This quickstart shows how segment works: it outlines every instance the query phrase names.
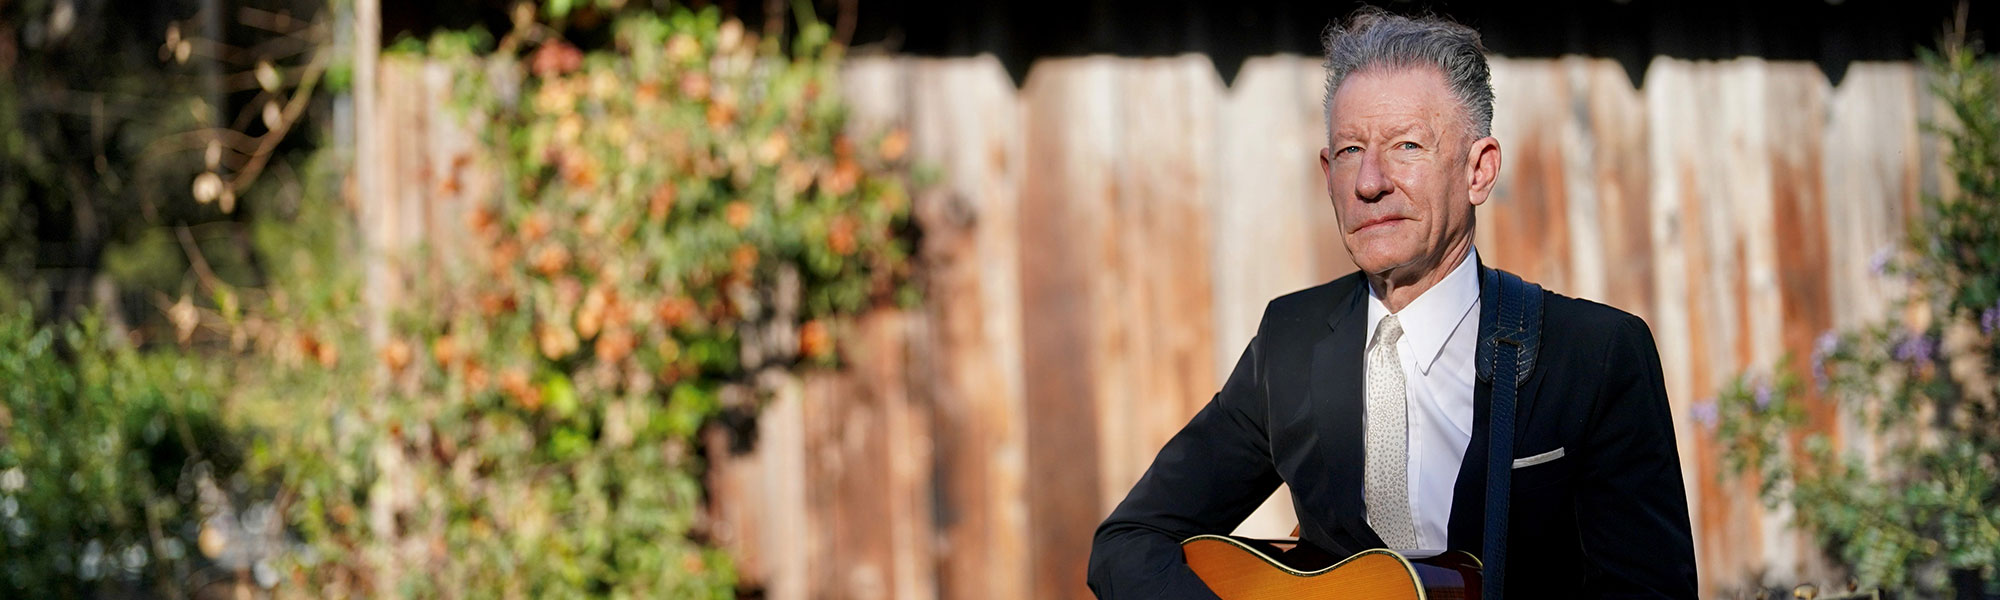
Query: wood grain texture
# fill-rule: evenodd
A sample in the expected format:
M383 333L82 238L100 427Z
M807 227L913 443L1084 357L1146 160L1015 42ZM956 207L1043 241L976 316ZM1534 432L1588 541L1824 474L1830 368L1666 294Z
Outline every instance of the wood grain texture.
M1015 89L998 60L988 57L968 60L874 60L907 66L908 123L912 137L912 154L951 174L939 188L919 196L915 209L926 234L919 254L928 268L927 297L955 299L927 304L928 336L917 342L932 362L922 392L933 402L937 507L933 519L941 592L949 598L1028 597L1032 573L1028 536L1027 443L1020 254L1020 187L1027 154Z
M1417 565L1394 551L1372 550L1347 557L1334 564L1316 568L1285 564L1282 560L1223 536L1196 536L1181 545L1188 565L1222 600L1334 600L1456 600L1477 592L1467 588L1478 585L1477 569L1470 560L1459 560L1460 554L1436 557L1443 566Z
M1324 139L1317 58L1252 57L1227 88L1204 58L1084 58L1038 62L1018 89L993 57L939 59L878 56L850 60L847 83L857 130L907 127L914 159L947 175L939 186L915 195L927 304L916 311L865 318L848 337L859 351L852 370L791 382L767 405L748 453L711 452L710 493L717 540L736 551L744 584L772 598L1081 598L1091 530L1138 478L1164 440L1208 400L1252 336L1267 300L1351 271L1315 160ZM1938 110L1911 63L1855 63L1836 87L1807 62L1652 60L1638 89L1613 60L1569 57L1492 61L1503 168L1499 192L1479 213L1478 247L1487 263L1515 271L1568 295L1606 302L1646 318L1660 348L1694 522L1703 595L1721 595L1759 583L1785 584L1826 572L1812 544L1755 501L1756 482L1727 476L1712 431L1695 410L1739 373L1807 359L1821 331L1867 323L1888 306L1900 284L1870 269L1879 250L1897 242L1922 190L1939 190L1935 142L1916 125ZM371 284L409 302L430 269L457 269L446 246L420 262L401 257L431 240L455 240L467 206L493 192L473 184L492 178L463 127L433 113L450 82L417 63L380 68L374 131L380 152L365 158L380 192L356 198ZM1851 449L1874 452L1875 440L1823 404L1813 407L1814 423ZM1270 538L1296 522L1283 489L1242 531Z

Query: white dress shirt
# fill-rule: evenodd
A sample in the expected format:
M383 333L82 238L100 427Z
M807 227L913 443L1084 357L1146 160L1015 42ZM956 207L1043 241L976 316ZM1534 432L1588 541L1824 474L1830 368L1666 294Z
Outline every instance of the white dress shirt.
M1470 440L1474 420L1475 356L1480 299L1477 272L1478 256L1475 248L1443 279L1396 313L1405 333L1395 344L1405 378L1408 431L1407 482L1419 549L1444 549L1447 542L1447 531L1457 476ZM1391 313L1370 285L1365 344L1372 344L1379 320Z

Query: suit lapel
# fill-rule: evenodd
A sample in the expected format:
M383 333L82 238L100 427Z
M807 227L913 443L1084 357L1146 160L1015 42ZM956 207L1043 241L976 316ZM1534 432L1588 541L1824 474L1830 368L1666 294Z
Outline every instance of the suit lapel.
M1452 506L1447 525L1447 549L1468 551L1476 555L1483 552L1484 513L1490 413L1492 386L1484 380L1475 380L1474 427L1454 487Z
M1311 396L1317 436L1329 445L1321 450L1327 459L1331 485L1319 491L1334 497L1313 499L1307 505L1333 509L1321 522L1337 523L1352 543L1362 548L1381 547L1382 541L1367 524L1362 489L1365 474L1363 372L1363 356L1367 323L1365 307L1366 282L1363 281L1331 311L1327 320L1329 331L1314 346L1312 369Z
M1485 377L1475 377L1474 412L1474 427L1455 482L1451 513L1447 523L1448 548L1456 550L1463 550L1477 554L1483 551L1484 504L1489 438L1490 408L1492 385ZM1486 346L1494 335L1497 322L1497 291L1488 282L1489 269L1481 261L1477 270L1480 287L1480 308L1475 365L1476 370L1485 370L1479 362L1487 358Z

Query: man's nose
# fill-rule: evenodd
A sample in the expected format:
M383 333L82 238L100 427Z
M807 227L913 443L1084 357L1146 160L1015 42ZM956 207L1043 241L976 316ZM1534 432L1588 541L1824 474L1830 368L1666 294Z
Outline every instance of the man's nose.
M1355 193L1357 197L1366 201L1375 201L1380 199L1392 190L1393 185L1380 165L1381 155L1372 151L1367 151L1360 162L1358 175L1355 181Z

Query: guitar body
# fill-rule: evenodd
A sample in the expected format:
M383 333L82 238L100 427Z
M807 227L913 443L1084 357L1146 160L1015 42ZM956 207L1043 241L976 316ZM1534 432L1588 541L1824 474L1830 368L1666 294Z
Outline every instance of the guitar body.
M1414 554L1382 549L1367 550L1339 560L1304 543L1284 550L1277 543L1203 534L1184 541L1183 548L1188 566L1223 600L1334 600L1479 600L1481 565L1476 558L1463 552L1451 551L1440 554Z

